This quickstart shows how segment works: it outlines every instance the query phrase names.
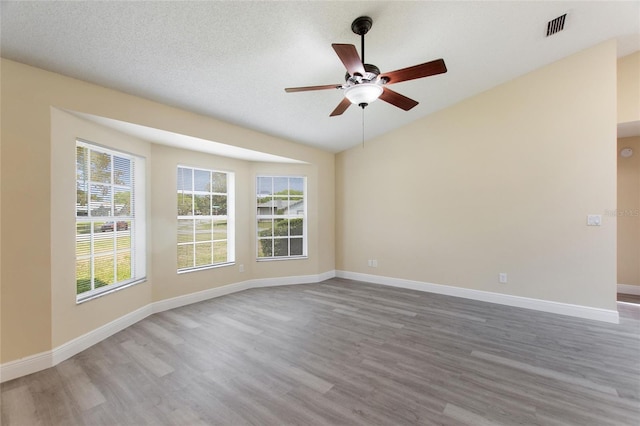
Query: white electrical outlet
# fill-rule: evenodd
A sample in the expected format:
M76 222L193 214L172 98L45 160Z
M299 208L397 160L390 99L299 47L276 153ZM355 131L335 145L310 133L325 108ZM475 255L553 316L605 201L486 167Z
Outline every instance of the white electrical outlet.
M507 283L507 273L499 273L499 282L504 284Z
M379 267L378 266L378 262L377 260L373 260L372 262L372 266L375 268Z
M602 222L602 216L600 215L591 215L591 214L587 216L587 226L601 226Z
M239 272L241 272L241 273L245 271L245 268L243 264L240 264L239 267Z

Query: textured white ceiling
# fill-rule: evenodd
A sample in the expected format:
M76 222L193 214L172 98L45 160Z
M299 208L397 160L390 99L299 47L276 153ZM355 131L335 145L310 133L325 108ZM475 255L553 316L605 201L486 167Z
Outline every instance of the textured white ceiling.
M362 14L373 17L373 26L366 38L366 60L385 72L443 57L449 73L394 85L393 89L421 103L408 113L379 100L365 109L365 138L374 137L547 64L611 38L619 39L619 57L640 49L640 1L579 2L484 2L379 1L375 2L222 2L218 1L104 2L1 2L1 53L4 57L217 118L336 153L362 142L362 111L353 105L341 117L328 117L343 97L341 91L333 90L286 94L284 87L342 83L345 71L330 43L352 43L359 47L359 37L350 31L351 21ZM566 30L546 39L546 22L567 12Z

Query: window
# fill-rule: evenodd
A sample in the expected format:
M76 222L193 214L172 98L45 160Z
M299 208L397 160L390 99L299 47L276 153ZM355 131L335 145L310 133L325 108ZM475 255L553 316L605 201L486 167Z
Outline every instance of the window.
M76 146L76 285L77 301L82 301L123 286L142 281L145 277L144 162L142 158L96 146L78 139Z
M232 173L179 166L177 172L177 267L179 272L232 263L235 262L233 214L233 192L229 189L234 187Z
M257 256L259 260L303 257L307 256L306 229L306 177L257 176Z

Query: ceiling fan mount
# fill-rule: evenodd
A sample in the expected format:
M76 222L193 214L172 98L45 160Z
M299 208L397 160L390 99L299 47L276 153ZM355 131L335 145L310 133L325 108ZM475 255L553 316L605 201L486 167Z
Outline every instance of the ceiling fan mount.
M357 18L352 22L351 29L355 34L363 36L368 33L372 26L373 22L372 18L366 16L362 16Z
M344 84L336 84L317 86L286 88L285 91L289 93L294 92L333 89L343 90L345 97L329 116L341 115L352 103L364 108L379 98L388 103L407 111L418 105L416 101L389 89L386 85L393 84L443 73L447 71L444 60L440 59L382 74L377 66L365 63L365 36L372 27L373 21L369 16L360 16L352 22L351 28L354 33L361 36L361 55L359 56L355 46L350 44L332 44L333 49L347 70Z

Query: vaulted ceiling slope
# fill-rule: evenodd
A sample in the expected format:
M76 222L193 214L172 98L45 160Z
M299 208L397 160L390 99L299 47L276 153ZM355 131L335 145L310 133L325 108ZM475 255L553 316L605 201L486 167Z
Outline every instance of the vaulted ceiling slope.
M342 98L342 91L334 90L286 94L284 87L343 83L345 70L330 44L335 43L355 44L360 51L360 39L349 28L354 18L365 14L373 18L373 27L366 37L366 60L385 72L444 57L448 73L398 84L393 89L421 103L407 113L379 100L364 110L366 139L375 137L540 67L611 38L619 40L619 57L640 49L640 1L564 2L543 1L521 2L430 2L379 2L218 2L163 1L153 2L6 2L1 3L1 55L7 58L234 123L238 125L337 153L361 142L362 109L351 107L341 117L328 117ZM547 22L567 12L565 30L546 38Z

